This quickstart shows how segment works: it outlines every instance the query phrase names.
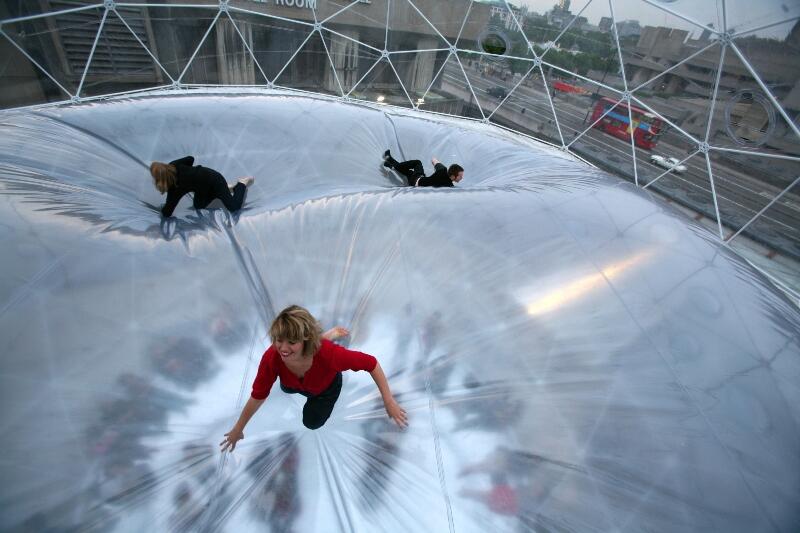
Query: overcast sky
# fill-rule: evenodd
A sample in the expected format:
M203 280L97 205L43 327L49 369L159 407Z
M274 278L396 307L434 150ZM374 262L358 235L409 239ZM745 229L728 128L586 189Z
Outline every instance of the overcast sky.
M800 15L800 0L725 0L728 25L730 29L736 30L753 28L771 23L784 21ZM642 25L656 25L695 30L695 26L640 0L613 0L615 19L618 21L628 19L638 20ZM723 27L722 6L723 0L652 0L656 4L661 4L702 24L713 23L715 28L719 29ZM588 4L582 15L587 17L590 23L597 24L602 16L610 16L609 0L571 0L570 11L575 14ZM557 0L509 0L511 5L528 5L530 9L541 14L550 10ZM794 21L757 33L761 36L783 38L791 28ZM700 33L697 29L695 36Z

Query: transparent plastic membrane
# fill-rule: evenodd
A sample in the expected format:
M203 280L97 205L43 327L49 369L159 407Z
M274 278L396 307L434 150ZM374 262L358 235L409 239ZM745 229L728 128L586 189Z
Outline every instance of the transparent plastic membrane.
M271 96L160 96L5 113L0 128L0 228L4 253L0 298L0 362L6 459L1 465L0 528L6 531L551 531L792 531L800 519L800 313L759 274L702 229L650 194L545 145L474 122L281 93ZM308 307L325 327L348 326L347 346L378 356L397 399L409 411L410 427L401 432L389 421L369 375L349 372L331 419L317 432L301 426L302 400L275 387L232 454L220 454L218 444L246 402L274 313L294 302ZM187 155L233 179L250 173L256 177L242 211L194 210L186 197L169 220L162 219L147 165ZM389 147L397 159L438 159L466 167L465 179L452 190L410 189L382 166L381 155Z
M664 0L585 0L558 3L409 0L274 0L89 2L81 0L12 1L0 6L0 108L73 101L166 88L181 91L210 86L251 87L263 93L284 89L336 96L345 102L353 100L477 119L530 135L561 147L641 187L658 179L652 186L692 213L708 219L722 242L744 240L741 246L755 250L754 263L775 275L797 268L800 219L797 180L800 163L800 64L796 60L800 46L800 7L790 2L731 0L699 2ZM779 274L797 296L800 278Z

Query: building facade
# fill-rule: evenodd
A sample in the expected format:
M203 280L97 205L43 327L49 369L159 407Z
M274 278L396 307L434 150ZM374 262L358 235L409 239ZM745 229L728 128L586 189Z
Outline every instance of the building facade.
M468 24L461 25L470 4L469 0L421 0L415 3L422 12L437 15L428 23L415 9L392 9L391 32L386 32L387 0L365 0L343 11L337 3L306 0L233 0L228 4L248 12L229 11L231 18L219 14L218 1L201 0L209 9L185 8L181 0L165 0L160 7L117 6L115 14L109 11L95 45L95 39L104 11L102 7L4 25L3 30L50 75L52 79L26 61L7 66L4 75L14 89L0 96L1 107L19 105L36 92L38 101L57 101L66 98L58 83L71 92L81 84L83 97L167 85L178 79L184 84L239 85L274 85L334 94L346 93L366 75L370 90L390 92L398 87L398 77L409 92L424 92L447 57L449 47L439 34L454 43L458 37L460 46L468 48L489 25L492 6L476 2L470 9ZM41 0L37 5L7 2L0 6L0 20L74 8L72 3L56 0ZM392 66L385 61L373 69L385 45L389 51L409 51L392 57ZM0 38L0 52L11 57L19 53L5 40ZM322 32L313 32L315 7L318 21L330 16ZM94 45L91 63L84 76L85 65Z
M651 80L666 70L671 70L643 87L654 101L664 102L657 110L691 133L703 136L708 118L710 101L720 65L720 46L712 46L704 52L699 51L713 43L710 32L705 32L697 39L691 39L688 31L672 28L647 26L643 28L635 48L629 52L623 51L626 75L631 86L636 87ZM748 68L734 52L726 53L719 78L717 96L718 106L728 113L716 113L712 121L712 132L722 133L726 127L722 120L733 122L738 130L767 131L769 119L783 126L774 131L769 141L776 149L796 151L797 142L791 142L787 136L791 133L784 122L769 110L775 111ZM737 39L736 44L784 109L792 116L800 116L800 46L800 23L797 23L785 41L770 39L748 38ZM723 107L729 102L733 103L727 108Z

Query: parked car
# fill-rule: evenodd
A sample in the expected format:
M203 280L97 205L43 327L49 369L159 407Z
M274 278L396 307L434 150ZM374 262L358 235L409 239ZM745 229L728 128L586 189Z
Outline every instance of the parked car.
M687 166L680 164L679 160L673 157L666 157L659 155L654 154L650 156L650 162L655 165L659 166L663 168L672 170L679 174L685 173L687 170Z
M507 91L505 87L500 86L496 86L488 89L486 91L488 95L495 97L499 99L505 98L507 95Z

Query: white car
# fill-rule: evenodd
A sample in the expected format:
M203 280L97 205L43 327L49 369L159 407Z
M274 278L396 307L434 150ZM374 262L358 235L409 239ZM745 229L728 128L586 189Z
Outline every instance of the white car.
M673 157L666 157L654 154L650 156L650 162L663 168L672 170L677 173L681 174L686 172L687 168L685 165L680 164L679 160Z

